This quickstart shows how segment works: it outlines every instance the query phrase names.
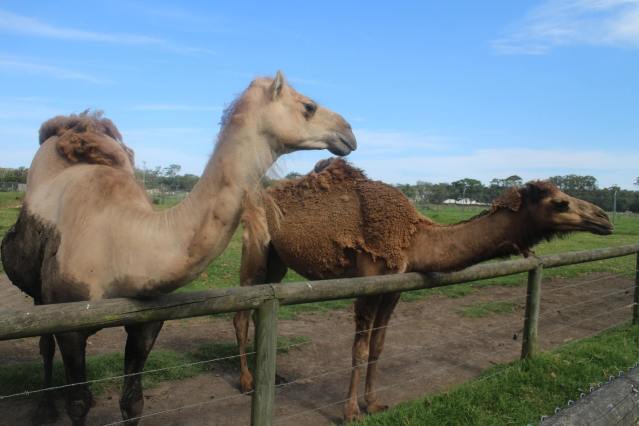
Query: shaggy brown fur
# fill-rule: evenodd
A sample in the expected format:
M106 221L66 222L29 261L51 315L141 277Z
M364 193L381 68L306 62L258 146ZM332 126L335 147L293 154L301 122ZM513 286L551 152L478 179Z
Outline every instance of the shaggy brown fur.
M548 182L532 182L521 188L510 189L495 201L490 209L466 221L446 226L436 224L421 215L397 189L383 183L369 180L362 171L351 166L342 159L320 161L309 175L267 190L283 215L278 226L273 222L270 206L245 211L244 218L245 230L240 284L247 285L281 281L288 267L309 279L344 278L416 271L420 272L457 270L486 259L517 254L527 255L531 246L544 239L574 231L587 231L606 235L613 229L604 212L594 205L568 196ZM349 421L359 416L358 389L364 365L367 365L365 399L368 412L375 412L386 408L377 402L375 387L378 360L383 349L386 327L399 297L398 292L382 295L357 298L355 305L356 334L353 345L352 372L345 416ZM247 312L239 312L234 320L240 355L241 373L240 382L243 392L251 389L252 381L245 355L249 317ZM264 223L263 214L267 216L268 230L259 229L250 222ZM259 236L251 236L251 232L261 232Z
M304 264L315 266L313 276L319 279L334 275L338 270L323 270L322 266L326 268L343 267L349 263L348 250L362 251L369 254L374 260L381 258L389 269L396 269L406 264L407 260L403 252L409 245L419 223L427 222L398 190L380 182L369 180L362 171L349 165L343 159L336 159L315 168L319 172L312 172L306 176L269 189L268 192L280 209L282 217L278 227L274 225L272 209L267 209L270 229L274 232L272 236L294 258L304 257ZM326 237L313 242L315 248L310 252L304 235L309 233L313 235L322 234ZM319 216L314 220L308 217L308 211L323 211L330 216ZM329 211L323 209L327 205L335 206ZM393 211L388 210L387 205L394 205ZM333 222L340 226L330 226ZM243 223L251 223L245 219Z
M68 116L57 116L43 123L39 132L40 145L52 137L57 137L56 146L58 153L72 163L81 163L98 164L121 168L134 163L134 152L123 143L121 135L114 123L110 120L104 117L101 111L91 112L87 110L79 114L72 114Z

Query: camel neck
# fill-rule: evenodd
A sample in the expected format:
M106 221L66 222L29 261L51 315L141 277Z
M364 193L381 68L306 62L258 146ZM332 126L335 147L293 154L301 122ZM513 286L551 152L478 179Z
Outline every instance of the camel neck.
M258 136L240 128L223 130L215 150L206 167L202 176L189 195L178 205L163 213L162 221L168 232L174 235L174 241L184 249L186 272L190 278L204 269L209 262L224 250L238 225L244 198L247 192L256 190L262 176L276 159L267 142L260 140Z
M473 264L489 259L517 254L528 248L527 240L524 236L525 226L524 219L521 214L504 209L500 209L495 212L477 216L469 221L451 225L440 225L429 223L421 223L410 249L409 260L409 271L449 271L462 269Z

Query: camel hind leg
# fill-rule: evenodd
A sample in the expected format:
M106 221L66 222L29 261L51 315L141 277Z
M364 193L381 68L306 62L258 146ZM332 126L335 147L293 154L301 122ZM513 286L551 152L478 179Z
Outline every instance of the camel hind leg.
M371 331L382 296L367 296L356 299L354 307L355 313L356 331L352 349L352 366L349 390L348 399L344 408L344 417L346 421L354 421L360 418L360 410L358 400L358 390L362 374L365 370L369 355L369 350Z
M43 389L49 389L52 385L53 360L55 353L55 341L53 335L47 334L40 337L39 343L40 353L43 359L44 374L43 377ZM55 403L53 391L45 391L38 405L38 407L33 419L33 423L40 424L54 423L58 418L58 412Z
M370 350L368 360L368 366L366 380L365 400L367 405L367 413L373 413L385 410L388 406L377 403L377 397L375 389L375 385L377 380L378 364L379 359L384 346L385 336L388 323L400 297L400 293L391 293L383 295L376 314L370 341Z
M163 321L126 326L125 329L128 334L125 351L125 376L120 403L120 408L124 420L129 420L128 424L134 425L138 423L138 418L142 413L144 404L141 374L135 374L142 372L149 354L162 327Z
M241 282L241 286L247 286L259 284L280 282L285 275L287 270L286 266L282 262L272 246L262 247L250 246L244 243L242 254L242 261L240 274ZM243 393L250 392L253 388L253 377L248 364L246 349L248 342L248 334L251 311L248 310L244 311L238 311L234 317L234 324L239 353L240 365L240 388Z
M72 422L73 426L81 426L85 424L86 418L93 401L89 386L85 383L87 379L86 372L86 343L88 334L84 332L68 332L64 333L59 333L55 335L63 360L67 384L78 384L67 388L66 394L66 410Z

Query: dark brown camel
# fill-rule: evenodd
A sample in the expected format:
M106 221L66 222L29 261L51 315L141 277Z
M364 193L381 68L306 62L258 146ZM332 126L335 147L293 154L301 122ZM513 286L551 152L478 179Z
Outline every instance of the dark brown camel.
M577 231L584 231L604 235L611 233L612 227L605 213L593 204L567 195L548 182L531 182L521 188L508 190L492 204L491 208L469 220L454 225L444 226L434 223L419 213L399 190L381 182L369 180L362 172L340 159L320 161L313 172L304 177L267 189L263 207L245 211L243 218L245 229L241 271L241 285L280 282L289 267L309 280L332 279L412 272L449 271L458 270L488 259L519 254L528 255L530 248L542 240ZM355 303L356 334L353 346L352 373L344 415L347 420L359 418L358 389L364 366L368 364L365 395L366 409L370 414L387 408L378 402L375 390L377 363L383 348L387 324L399 299L399 292L358 298ZM245 353L249 316L249 311L236 313L234 321L241 358L241 389L246 392L252 388L252 377L247 365Z

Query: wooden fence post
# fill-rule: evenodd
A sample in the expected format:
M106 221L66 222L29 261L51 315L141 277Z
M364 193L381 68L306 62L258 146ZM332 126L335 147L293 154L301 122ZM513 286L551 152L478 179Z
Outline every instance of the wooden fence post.
M538 325L540 308L541 286L544 265L540 264L532 270L528 272L528 280L523 337L521 357L523 359L531 357L537 352L538 340Z
M255 321L255 342L256 346L255 377L255 385L251 410L251 426L268 426L272 425L272 419L275 391L276 357L277 345L277 320L279 305L278 299L270 299L263 302L257 310Z
M636 257L635 283L634 301L633 312L633 319L632 324L639 324L639 252L637 252Z

